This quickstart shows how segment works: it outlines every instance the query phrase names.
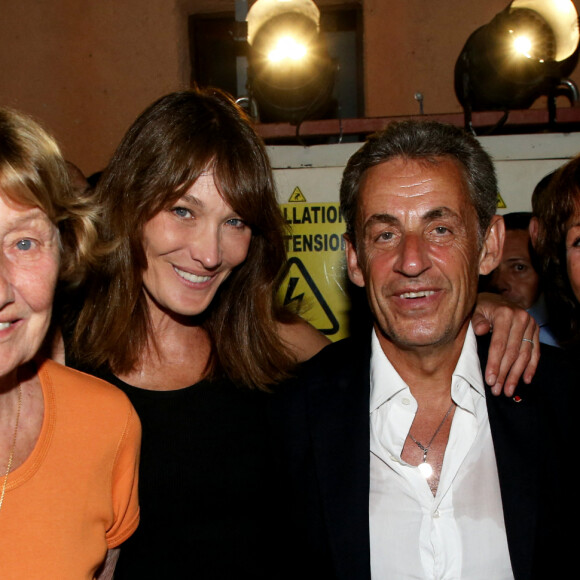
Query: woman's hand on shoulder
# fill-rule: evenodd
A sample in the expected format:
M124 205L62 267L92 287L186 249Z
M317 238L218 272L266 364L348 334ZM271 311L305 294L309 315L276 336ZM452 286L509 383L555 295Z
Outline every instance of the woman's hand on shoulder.
M493 330L485 374L486 383L492 387L492 394L499 395L503 391L506 396L512 396L520 378L523 377L524 382L529 383L535 374L540 356L539 327L533 317L526 311L496 294L486 293L479 293L472 321L472 325L477 335L483 335Z
M331 342L327 337L302 318L298 318L290 322L280 322L278 325L279 336L299 363L311 358L325 347Z

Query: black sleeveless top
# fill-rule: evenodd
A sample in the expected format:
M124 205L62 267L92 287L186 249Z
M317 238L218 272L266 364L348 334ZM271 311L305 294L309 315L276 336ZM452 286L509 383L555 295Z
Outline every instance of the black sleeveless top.
M269 394L236 387L227 381L215 382L204 381L187 388L170 391L151 391L130 386L109 373L94 373L118 387L128 395L141 420L143 433L139 488L141 522L135 534L122 545L114 580L191 578L206 579L224 579L245 578L274 580L293 577L292 564L297 555L292 546L295 538L291 530L283 482L272 451L266 410Z

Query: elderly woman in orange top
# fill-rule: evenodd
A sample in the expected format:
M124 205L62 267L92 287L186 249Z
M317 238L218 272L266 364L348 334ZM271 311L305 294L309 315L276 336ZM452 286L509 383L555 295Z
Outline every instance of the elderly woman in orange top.
M89 200L72 195L66 165L54 140L34 121L14 111L0 108L0 528L0 577L7 578L110 579L119 547L133 532L138 525L137 478L140 437L140 423L125 394L108 384L48 360L39 354L50 322L54 289L59 277L74 284L82 275L81 264L90 265L96 236Z

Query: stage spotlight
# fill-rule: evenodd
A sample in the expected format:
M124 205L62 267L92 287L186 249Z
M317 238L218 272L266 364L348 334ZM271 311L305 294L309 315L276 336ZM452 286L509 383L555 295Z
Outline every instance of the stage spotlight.
M566 78L574 69L577 63L579 38L578 15L571 0L514 0L488 23L475 31L468 39L457 61L455 68L455 91L458 99L464 109L466 126L471 126L471 111L504 110L504 122L509 110L529 108L537 98L543 95L547 96L551 122L555 118L555 96L564 95L573 103L578 99L578 92L573 82Z
M258 0L251 7L247 15L249 54L248 85L250 96L257 104L261 122L286 121L298 125L305 119L321 117L333 107L332 94L337 66L329 56L325 41L319 31L320 12L312 0Z

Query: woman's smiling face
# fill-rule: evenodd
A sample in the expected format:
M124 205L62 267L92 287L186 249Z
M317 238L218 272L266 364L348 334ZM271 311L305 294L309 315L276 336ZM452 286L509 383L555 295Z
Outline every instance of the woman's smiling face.
M250 229L224 199L216 186L213 173L209 172L201 175L182 197L169 207L162 210L145 224L143 232L143 246L148 264L143 274L143 282L151 307L180 316L194 316L203 313L211 303L219 287L235 268L245 260L248 253L252 233Z

